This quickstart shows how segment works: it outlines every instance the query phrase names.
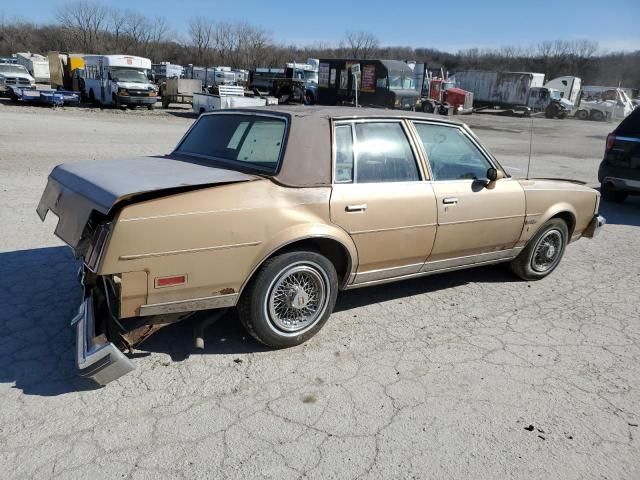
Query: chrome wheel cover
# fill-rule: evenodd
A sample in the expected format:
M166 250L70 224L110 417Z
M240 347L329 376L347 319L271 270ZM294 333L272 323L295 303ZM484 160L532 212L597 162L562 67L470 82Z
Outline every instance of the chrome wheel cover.
M541 273L547 272L554 267L559 262L563 247L563 235L558 229L552 229L548 231L540 238L535 246L531 259L531 266L534 271Z
M265 303L265 312L273 326L281 333L292 334L299 334L313 326L321 318L325 311L328 303L330 286L328 277L321 267L312 262L301 262L289 266L282 270L270 284Z

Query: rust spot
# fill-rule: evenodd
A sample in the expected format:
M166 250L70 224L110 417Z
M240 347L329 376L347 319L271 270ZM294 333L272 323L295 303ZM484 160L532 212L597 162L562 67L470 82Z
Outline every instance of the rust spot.
M224 295L228 294L232 294L236 292L235 291L233 288L225 288L220 291L220 293Z

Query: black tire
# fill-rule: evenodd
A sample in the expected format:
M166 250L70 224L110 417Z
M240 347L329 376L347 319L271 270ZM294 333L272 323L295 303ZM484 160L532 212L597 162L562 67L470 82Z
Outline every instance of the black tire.
M434 111L434 105L430 102L426 101L428 102L424 102L422 106L422 111L425 113L433 113Z
M558 107L554 104L550 104L545 110L544 114L545 118L549 119L553 119L554 117L558 116Z
M558 119L566 119L568 115L569 114L565 111L561 111L557 116Z
M598 121L603 121L605 117L603 113L601 111L597 110L593 110L590 115L591 120Z
M606 183L601 185L601 190L602 197L605 201L617 203L623 203L626 199L628 195L627 193L622 191L616 190L612 183Z
M89 93L89 101L93 107L99 107L100 105L96 98L93 90L90 90Z
M587 110L578 110L575 115L576 118L580 120L586 120L589 118L589 114Z
M152 104L148 104L147 107L147 109L151 111L152 109L153 111L154 105Z
M306 91L303 99L305 105L313 105L315 102L314 97L312 92L308 91Z
M522 252L510 263L510 267L513 273L524 280L530 281L539 280L546 277L555 269L562 259L569 237L569 233L567 225L564 220L557 218L553 218L544 224L529 242ZM550 260L549 265L542 267L541 260ZM549 241L549 245L553 250L549 248L543 252L545 245L545 241ZM546 256L549 251L554 255L551 259ZM560 244L555 244L552 240L560 240Z
M262 265L245 289L238 304L238 311L240 319L247 332L260 342L270 347L279 348L291 347L303 343L317 333L323 326L331 314L335 305L338 289L338 279L334 265L325 257L317 252L309 251L291 251L270 258ZM325 288L324 295L316 310L316 316L309 323L298 328L287 331L283 329L272 315L271 305L272 293L291 275L291 271L296 269L308 269L309 273L317 276L319 281ZM297 296L290 300L292 303Z

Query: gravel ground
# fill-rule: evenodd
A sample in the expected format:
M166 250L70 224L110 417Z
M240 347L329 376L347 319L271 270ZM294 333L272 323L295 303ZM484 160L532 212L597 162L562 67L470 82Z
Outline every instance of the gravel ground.
M61 162L166 153L193 122L186 110L120 112L85 109L44 109L0 104L0 325L5 333L0 339L0 462L3 478L431 478L640 479L640 323L639 290L640 202L634 199L621 206L604 203L601 210L610 221L600 237L571 244L560 267L545 281L530 283L515 280L499 265L348 292L340 296L337 310L320 334L303 346L271 352L246 337L232 312L208 330L205 353L192 350L192 323L183 322L160 332L135 353L138 370L101 389L74 376L73 337L68 324L80 301L73 257L52 234L53 222L40 223L34 210L51 168ZM532 175L579 178L595 185L597 167L611 124L535 119ZM463 118L512 174L526 172L530 120L480 115Z

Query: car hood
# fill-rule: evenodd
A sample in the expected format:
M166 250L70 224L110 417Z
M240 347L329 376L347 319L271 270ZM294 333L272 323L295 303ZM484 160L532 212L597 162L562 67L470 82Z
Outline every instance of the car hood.
M47 184L37 208L38 214L43 221L50 209L59 219L55 234L74 248L79 244L88 221L94 211L107 215L113 213L117 204L141 195L145 198L170 194L178 190L253 180L259 177L231 170L207 166L180 160L170 156L163 157L148 157L123 160L106 160L64 164L55 167L49 176Z
M10 73L0 73L0 78L13 78L26 79L30 81L33 81L33 77L29 74L26 72L14 72Z

